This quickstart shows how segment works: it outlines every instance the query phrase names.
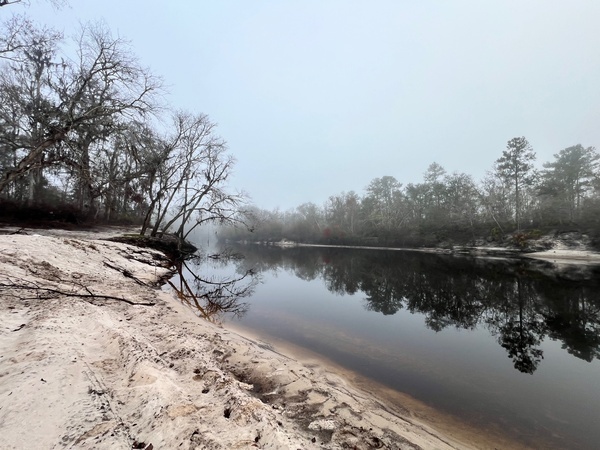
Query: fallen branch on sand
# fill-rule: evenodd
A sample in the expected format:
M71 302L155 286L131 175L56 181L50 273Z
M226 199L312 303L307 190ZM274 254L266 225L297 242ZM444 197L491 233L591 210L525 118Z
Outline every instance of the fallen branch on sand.
M131 272L126 269L123 268L110 263L106 261L102 262L105 266L110 268L119 272L124 276L133 280L138 284L143 286L147 286L147 284L142 281L138 278L134 276Z
M41 299L45 297L40 296L40 293L44 293L69 297L73 297L85 299L97 299L121 301L131 305L148 306L154 306L155 302L136 302L120 297L96 294L90 291L88 287L78 284L74 284L74 288L76 286L88 292L86 293L82 293L75 291L65 291L54 288L42 286L35 282L21 279L16 282L9 278L8 278L0 282L0 291L7 291L11 290L24 291L33 291L37 293L37 296L32 298L20 298L24 300L37 299Z

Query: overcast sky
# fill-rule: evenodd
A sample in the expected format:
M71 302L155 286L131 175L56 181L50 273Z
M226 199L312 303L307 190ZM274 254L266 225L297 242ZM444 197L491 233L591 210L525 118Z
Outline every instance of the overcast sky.
M449 172L460 171L481 179L513 136L526 136L536 152L539 164L550 160L553 154L570 145L600 146L600 0L436 0L194 0L145 1L137 0L70 0L71 6L57 11L44 1L34 0L29 7L17 5L2 8L0 16L21 11L72 36L80 22L102 19L114 33L129 40L141 61L164 79L169 88L169 103L175 107L208 114L219 126L219 131L237 160L232 185L248 192L259 207L287 209L309 201L321 204L332 194L353 190L361 194L373 178L391 174L404 184L420 181L429 164L436 161Z

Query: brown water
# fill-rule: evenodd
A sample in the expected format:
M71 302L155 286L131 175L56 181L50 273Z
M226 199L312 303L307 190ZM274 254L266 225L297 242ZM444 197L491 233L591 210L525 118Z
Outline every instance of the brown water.
M244 326L293 343L323 355L341 365L483 429L497 429L527 445L540 448L596 448L600 438L600 314L599 267L588 267L582 270L574 266L559 273L548 263L498 260L481 260L398 251L309 248L284 249L259 246L236 247L246 258L234 263L206 260L191 268L194 272L238 279L249 267L261 275L262 283L247 292L245 313L237 319Z

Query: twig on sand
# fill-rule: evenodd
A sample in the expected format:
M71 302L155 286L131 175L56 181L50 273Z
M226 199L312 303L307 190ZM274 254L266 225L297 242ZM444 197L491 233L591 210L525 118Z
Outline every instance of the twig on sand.
M104 260L103 264L108 267L121 273L127 278L129 278L133 279L136 283L140 285L146 286L148 285L136 277L128 270L118 266L111 264Z
M121 301L131 305L148 306L154 306L155 302L136 302L120 297L92 293L88 287L81 285L74 285L88 292L86 293L80 293L76 291L66 291L54 288L42 286L33 281L23 280L22 279L15 282L9 278L6 278L0 282L0 290L8 290L31 291L38 293L37 298L41 298L39 293L44 293L86 299L97 299Z

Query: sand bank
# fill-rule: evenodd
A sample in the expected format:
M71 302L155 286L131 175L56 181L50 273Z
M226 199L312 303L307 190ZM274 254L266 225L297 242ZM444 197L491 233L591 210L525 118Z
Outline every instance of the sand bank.
M169 272L168 263L159 252L89 238L105 236L64 233L52 236L28 235L2 235L0 243L0 449L52 449L59 448L94 449L231 449L252 448L277 449L348 448L431 449L514 448L498 434L481 435L395 392L374 385L308 355L298 358L291 357L293 349L227 330L198 318L170 294L156 288L156 281Z

